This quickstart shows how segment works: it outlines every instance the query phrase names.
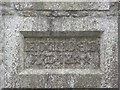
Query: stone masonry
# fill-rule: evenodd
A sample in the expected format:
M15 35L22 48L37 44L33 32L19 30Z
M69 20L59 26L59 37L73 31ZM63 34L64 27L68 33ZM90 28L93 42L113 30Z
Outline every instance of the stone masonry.
M2 2L0 5L0 89L5 88L118 88L118 2Z

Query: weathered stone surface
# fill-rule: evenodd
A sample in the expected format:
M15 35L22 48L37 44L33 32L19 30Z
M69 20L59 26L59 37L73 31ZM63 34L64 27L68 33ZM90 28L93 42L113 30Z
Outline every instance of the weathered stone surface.
M1 37L0 42L0 53L1 57L0 64L0 88L17 88L21 87L28 88L84 88L118 88L118 22L118 18L117 3L68 3L70 4L64 3L51 3L47 2L41 3L31 3L3 3L4 7L3 7L0 19L2 21L0 25L0 30L1 29L0 33ZM56 64L57 63L62 63L62 65L58 64L55 68L55 63L46 65L45 60L47 60L47 63L52 63L49 61L55 60ZM84 57L87 56L91 58L90 65L82 63L84 62L90 60ZM73 62L74 58L76 61L82 58L85 58L77 65L75 61ZM48 54L48 59L43 59L43 62L39 61L42 59L42 55L47 56ZM66 60L70 55L70 63ZM33 59L29 59L31 54L33 55ZM55 59L51 59L50 55L52 55ZM62 58L58 58L60 53ZM36 62L34 62L34 58L37 58ZM67 65L70 64L72 61L73 65ZM57 59L61 59L61 62L58 60ZM42 65L36 65L40 63ZM13 12L12 14L8 12ZM80 46L81 48L77 48ZM68 56L66 56L66 52Z
M77 17L96 16L104 16L102 15L108 16L115 15L119 12L117 6L116 8L117 4L117 3L101 2L102 3L98 2L81 2L83 3L79 2L63 2L59 3L61 2L57 3L61 5L58 5L54 2L49 2L51 3L45 2L36 2L38 3L32 2L34 3L27 2L21 3L23 2L16 3L10 2L12 3L6 2L7 3L3 3L2 6L3 7L2 12L3 15L12 15L17 14L21 16L31 17L35 17L41 15L39 16L43 15L41 16L46 16L51 17L49 16L57 17L61 17L66 16L64 17L68 16ZM71 9L68 8L71 7ZM44 4L46 5L43 5Z
M29 87L34 88L38 87L43 88L69 88L67 87L74 88L96 88L100 87L101 79L103 73L98 69L97 70L93 69L89 70L85 69L87 70L81 69L38 69L40 70L36 69L29 69L25 70L19 74L22 79L21 78L21 82L26 83L24 85L21 83L22 85L19 87ZM43 83L40 85L38 85L38 83ZM32 78L34 75L34 79ZM23 79L27 78L26 79L26 80ZM38 81L37 79L38 77ZM35 80L37 81L34 81Z
M4 87L5 86L4 83L5 82L4 77L5 73L4 60L4 25L3 27L4 23L3 25L2 11L1 12L2 8L0 5L0 89Z
M35 10L109 10L110 5L109 2L81 2L83 3L79 2L40 2L32 3L28 2L24 3L25 2L21 3L15 3L15 9L20 10L34 9Z
M24 62L25 64L25 68L35 68L46 69L63 68L76 68L89 69L87 68L91 69L91 68L95 69L99 68L100 63L99 62L99 49L100 47L99 38L91 37L86 38L82 37L73 38L67 37L63 37L53 38L46 38L42 37L44 38L25 38L25 47L26 57Z

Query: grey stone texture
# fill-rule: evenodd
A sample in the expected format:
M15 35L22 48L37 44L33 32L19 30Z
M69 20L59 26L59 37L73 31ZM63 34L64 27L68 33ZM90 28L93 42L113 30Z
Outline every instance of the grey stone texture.
M86 38L81 37L77 38L69 37L70 38L62 37L48 38L44 37L46 38L25 38L25 44L24 42L25 47L24 49L26 53L25 62L24 60L25 66L25 68L32 68L49 69L54 69L69 68L76 69L74 68L85 69L91 69L91 68L95 69L99 68L100 49L99 42L99 38L94 38L96 39L90 37Z
M66 2L62 3L58 2L23 2L25 3L19 2L1 2L0 17L0 89L3 88L118 88L118 3L108 2L93 2L95 3L87 2L78 2L80 3L72 2Z

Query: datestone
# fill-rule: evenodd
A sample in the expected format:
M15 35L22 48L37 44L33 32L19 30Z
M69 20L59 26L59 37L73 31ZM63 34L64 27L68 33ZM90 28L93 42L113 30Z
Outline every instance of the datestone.
M0 89L5 88L66 88L113 88L118 88L118 15L118 3L112 2L95 2L25 2L25 0L22 2L0 2L0 63Z
M25 38L25 53L26 51L25 66L27 68L32 68L49 69L61 69L65 68L76 69L74 68L83 69L96 69L100 67L100 47L99 38L90 37L86 38L85 37L71 38L67 37L63 38L59 37L61 38Z

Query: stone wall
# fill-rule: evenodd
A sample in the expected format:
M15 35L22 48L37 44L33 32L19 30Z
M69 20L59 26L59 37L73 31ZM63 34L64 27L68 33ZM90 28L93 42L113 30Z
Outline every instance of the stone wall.
M11 3L7 2L3 2L1 5L0 27L1 31L0 32L0 68L0 88L20 88L18 87L25 88L117 88L118 86L118 3L106 2L96 2L92 3L88 2L78 2L80 3L70 2L59 3L51 2L32 2L16 3L18 2Z
M4 31L3 24L2 11L2 6L0 6L0 90L3 86L4 88L4 73L5 75L4 71L5 73L4 62L4 53L3 55L4 51Z

